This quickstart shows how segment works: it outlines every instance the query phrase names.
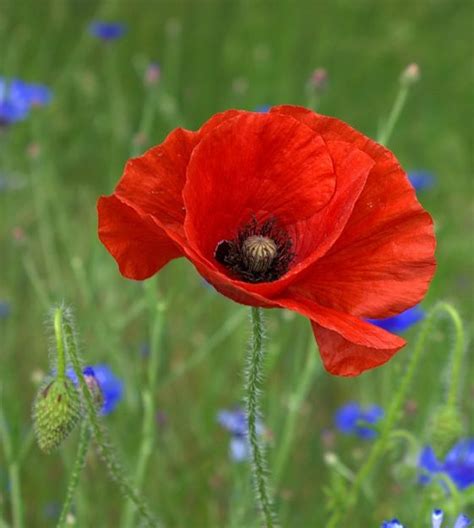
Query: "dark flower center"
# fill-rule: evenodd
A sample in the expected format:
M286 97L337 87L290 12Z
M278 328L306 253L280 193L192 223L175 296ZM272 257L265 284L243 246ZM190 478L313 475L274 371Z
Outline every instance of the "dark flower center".
M229 269L238 279L248 282L255 283L275 281L287 272L294 257L292 250L293 243L287 232L277 227L276 219L272 218L260 224L254 218L240 230L236 238L232 240L223 240L218 243L215 250L215 257L217 261Z

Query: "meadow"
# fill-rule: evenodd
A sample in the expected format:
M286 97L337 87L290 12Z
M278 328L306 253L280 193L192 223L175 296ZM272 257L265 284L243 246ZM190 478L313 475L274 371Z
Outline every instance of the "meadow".
M407 171L429 173L429 184L418 190L418 198L435 220L437 240L437 273L421 306L428 316L402 332L409 344L388 363L354 378L335 377L325 372L307 319L287 310L266 310L266 357L262 399L263 427L276 510L281 526L374 528L397 516L407 528L429 527L432 508L444 508L450 527L460 512L474 517L474 448L458 466L468 484L462 488L441 471L428 482L420 482L419 456L426 445L444 449L441 458L460 440L474 437L474 363L472 359L474 242L472 63L473 4L467 0L360 0L175 0L0 0L0 78L40 83L51 89L51 101L33 106L24 119L2 122L0 99L0 528L39 528L56 526L76 456L79 428L50 456L39 451L32 430L32 402L54 359L54 307L71 306L84 364L106 364L122 382L123 393L114 410L102 418L121 463L163 527L248 528L262 526L255 506L249 461L237 461L228 448L233 435L219 423L219 413L242 404L244 359L250 332L249 309L220 295L203 280L189 261L178 258L145 283L126 280L97 237L96 200L112 192L128 159L159 143L178 125L195 130L214 113L230 108L258 110L267 105L292 104L311 106L320 113L336 116L374 139L383 130L397 96L400 76L410 62L420 65L420 80L411 87L388 144ZM89 450L67 523L80 527L142 526L93 445ZM385 414L368 438L341 432L335 422L336 411L349 402L379 406ZM104 42L89 26L98 19L124 23L124 35ZM449 394L456 392L455 423L440 412ZM326 81L315 87L313 71L324 68Z

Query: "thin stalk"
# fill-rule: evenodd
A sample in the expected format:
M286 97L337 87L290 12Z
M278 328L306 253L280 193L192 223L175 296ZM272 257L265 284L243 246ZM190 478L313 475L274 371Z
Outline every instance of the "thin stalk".
M410 88L410 86L405 83L401 83L400 87L388 118L386 122L378 136L377 141L385 146L387 144L392 134L396 124L405 105Z
M344 521L350 509L356 504L360 490L368 477L387 449L391 436L392 432L401 413L403 405L424 351L427 339L431 332L434 321L438 316L444 312L448 313L452 317L453 312L457 314L456 310L452 306L447 303L439 303L431 310L425 320L418 335L416 343L407 368L396 393L388 410L386 419L382 423L380 434L369 455L357 474L352 487L349 492L345 501L333 514L328 523L326 528L336 528L342 525L341 521Z
M148 378L147 389L143 391L143 405L144 409L143 416L141 440L134 481L136 489L140 491L143 485L147 466L152 453L155 434L155 408L153 396L156 387L160 353L159 355L159 351L163 329L165 305L161 302L157 303L155 299L155 293L153 289L149 295L152 317L151 340L149 365L147 370L148 374ZM123 518L122 527L127 528L133 526L135 513L133 507L133 503L129 501L126 506Z
M465 344L464 330L461 318L456 310L450 304L445 304L444 309L450 318L453 324L455 337L454 346L451 355L451 370L449 378L449 386L447 396L447 405L452 408L456 407L459 394L459 387L461 378L463 359Z
M65 341L66 349L75 373L78 379L80 387L85 404L86 416L97 444L111 476L117 483L124 495L133 502L140 516L145 522L148 527L159 527L158 523L154 518L145 502L130 483L117 459L114 451L111 446L105 430L99 420L95 403L84 377L78 353L77 339L70 321L67 318L64 322L64 326L66 338Z
M85 465L86 457L90 442L90 437L89 428L87 422L82 423L79 444L73 468L68 485L65 499L63 505L59 520L58 521L57 528L63 528L66 524L67 516L71 508L73 498L78 485L80 475Z
M21 498L21 489L20 466L17 459L15 457L13 449L13 443L10 435L10 431L1 407L0 408L0 439L2 443L8 468L8 473L10 488L10 499L13 527L14 528L23 528L24 524L24 517L23 506Z
M252 333L245 371L246 412L248 423L248 438L250 446L252 465L252 470L255 488L256 499L264 524L268 528L272 528L276 526L275 518L272 507L272 501L267 476L267 466L264 447L261 443L257 430L257 421L260 417L259 402L261 390L260 386L263 375L264 359L264 350L263 346L264 330L262 308L251 307L251 315Z
M283 438L279 446L274 466L275 482L276 487L281 478L294 437L296 427L296 420L298 412L311 387L317 364L312 342L307 354L305 367L302 374L300 382L296 389L289 399L289 410L283 432Z
M66 363L64 347L63 336L63 311L61 307L57 307L55 311L54 316L54 330L56 342L57 361L56 368L56 377L59 382L64 382L66 374Z

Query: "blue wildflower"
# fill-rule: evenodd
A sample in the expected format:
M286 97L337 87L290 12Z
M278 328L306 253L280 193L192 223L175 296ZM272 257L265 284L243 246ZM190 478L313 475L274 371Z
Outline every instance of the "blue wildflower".
M218 413L217 420L219 424L231 433L230 452L231 459L237 462L245 461L249 458L250 452L250 448L247 436L248 432L248 424L246 416L242 409L237 407L233 410L223 410ZM264 431L264 427L260 421L257 421L256 427L257 429L257 434L262 435Z
M420 483L425 484L430 482L436 473L442 473L449 476L458 489L462 490L474 484L474 438L470 438L461 440L449 451L445 458L444 462L440 462L437 458L431 446L424 447L419 456L418 465L424 473L420 477Z
M23 120L27 117L32 106L42 106L48 104L52 98L52 92L47 86L39 84L27 83L19 79L13 79L10 81L0 77L0 124L4 124L8 125L15 122Z
M384 413L383 409L376 405L371 405L366 407L362 407L356 402L349 402L341 407L337 410L334 418L337 429L345 434L354 434L363 439L373 439L377 433L370 425L374 425L383 417Z
M125 24L116 22L94 21L89 26L89 31L92 35L101 39L105 41L109 41L117 39L121 37L125 34L126 30Z
M101 415L107 415L114 411L117 405L123 397L124 387L123 381L115 375L108 365L104 364L100 364L92 366L88 366L83 369L83 373L85 377L89 376L95 378L99 386L103 399L101 410ZM72 368L69 368L67 374L74 383L77 383L77 378Z
M390 332L399 333L404 331L425 318L425 311L418 305L417 305L397 315L383 319L365 319L370 323L382 328Z
M255 108L255 112L264 113L268 113L271 107L271 105L263 104L264 105L259 105Z
M45 85L33 83L26 85L25 89L28 96L29 102L31 106L42 106L46 105L50 103L52 99L52 92L50 88Z
M8 318L11 312L11 305L7 301L1 300L0 301L0 319L4 319Z
M432 524L432 528L442 528L444 517L444 512L439 509L435 509L432 513L431 518ZM471 523L470 519L464 514L460 514L457 518L453 527L454 528L467 528ZM404 528L398 519L394 519L391 521L384 521L380 528Z
M8 81L0 76L0 124L8 125L22 120L26 118L30 109L30 102L29 95L26 89L26 85L22 81L16 80Z
M408 178L410 182L416 191L418 191L430 188L434 185L435 181L434 175L428 171L424 170L414 170L408 172Z
M404 528L403 526L398 519L395 518L390 521L383 521L381 528Z

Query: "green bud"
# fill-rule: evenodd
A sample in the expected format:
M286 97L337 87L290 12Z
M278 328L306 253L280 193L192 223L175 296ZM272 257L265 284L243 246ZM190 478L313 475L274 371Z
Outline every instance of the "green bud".
M81 415L81 404L78 392L74 384L69 378L52 380L47 386L39 391L34 402L33 410L34 426L38 444L42 451L49 453L58 447L67 437L79 422Z
M447 453L454 443L456 443L463 434L463 428L461 416L457 408L446 405L438 409L431 421L431 435L432 441L431 443L436 454L439 458L444 458Z

